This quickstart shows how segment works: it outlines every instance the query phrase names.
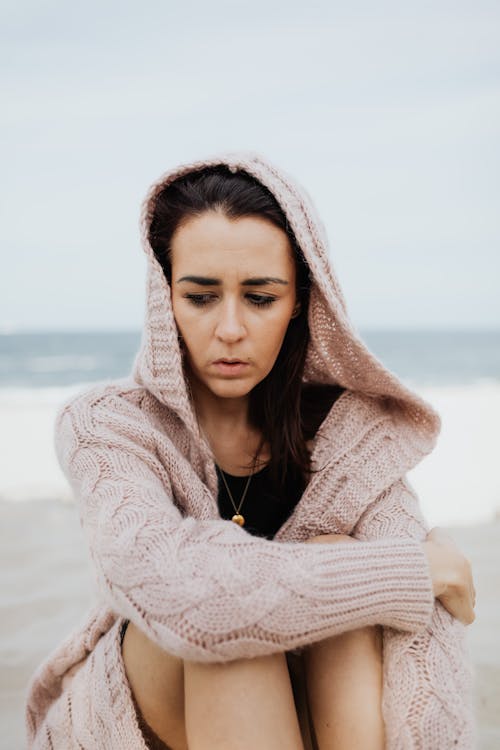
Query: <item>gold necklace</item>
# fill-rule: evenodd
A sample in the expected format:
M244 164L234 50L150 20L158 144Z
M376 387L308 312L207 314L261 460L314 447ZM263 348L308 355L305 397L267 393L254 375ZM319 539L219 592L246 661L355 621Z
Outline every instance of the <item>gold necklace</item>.
M243 526L245 522L245 517L239 513L246 495L253 473L249 475L241 500L237 509L233 497L226 480L222 469L216 465L220 472L235 512L231 520L238 525Z

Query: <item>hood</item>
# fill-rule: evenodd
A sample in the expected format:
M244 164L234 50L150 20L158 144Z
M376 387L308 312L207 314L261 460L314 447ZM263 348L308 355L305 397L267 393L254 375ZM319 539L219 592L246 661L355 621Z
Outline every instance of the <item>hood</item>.
M441 426L440 417L431 405L410 389L373 354L362 340L349 318L346 303L329 256L326 231L308 192L295 178L259 153L252 151L230 151L174 167L161 175L151 186L142 204L140 222L142 245L148 261L147 271L145 319L140 346L132 367L132 379L148 390L163 404L175 411L195 439L201 436L183 372L182 359L171 302L170 287L148 241L148 233L157 195L169 183L178 177L210 165L225 164L234 172L244 170L256 178L272 192L285 213L311 270L312 280L308 317L310 334L303 381L338 384L347 389L379 400L389 409L416 453L415 463L434 447Z

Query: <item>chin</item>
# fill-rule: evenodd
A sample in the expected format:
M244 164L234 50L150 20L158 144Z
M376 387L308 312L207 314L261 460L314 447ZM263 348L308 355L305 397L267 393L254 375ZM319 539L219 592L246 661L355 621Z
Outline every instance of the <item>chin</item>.
M254 382L250 384L242 379L239 381L229 379L225 381L221 379L220 381L216 382L211 381L210 384L205 383L206 387L216 395L221 397L236 398L246 396L251 391L255 384Z

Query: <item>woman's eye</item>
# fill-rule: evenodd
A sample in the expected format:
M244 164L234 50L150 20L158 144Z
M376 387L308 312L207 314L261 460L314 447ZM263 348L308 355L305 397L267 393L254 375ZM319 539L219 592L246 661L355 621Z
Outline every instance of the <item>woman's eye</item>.
M250 303L258 307L269 305L275 301L275 298L262 295L251 294L246 296L249 299ZM214 298L213 295L189 294L185 296L193 304L199 306L203 306L209 303Z
M187 294L186 297L192 304L200 306L207 304L208 300L206 298L210 295L203 295Z
M257 306L264 306L269 305L275 301L273 298L267 296L259 295L248 295L249 300L250 298L251 303Z

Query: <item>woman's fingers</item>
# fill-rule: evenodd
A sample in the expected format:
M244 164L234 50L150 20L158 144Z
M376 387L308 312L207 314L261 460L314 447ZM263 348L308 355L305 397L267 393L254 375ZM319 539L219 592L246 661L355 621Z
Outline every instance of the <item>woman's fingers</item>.
M470 594L468 591L465 595L463 591L457 590L450 590L450 591L437 597L446 609L466 626L473 623L475 619L475 614L473 608L472 599Z
M440 527L433 527L427 535L424 544L424 548L427 554L436 597L450 613L464 624L471 624L475 619L474 607L476 600L476 593L473 580L471 563L463 554L452 537Z
M436 596L450 613L466 625L471 624L475 619L474 609L476 596L470 561L462 554L452 537L438 527L434 527L427 535L426 544L432 576L436 586Z

